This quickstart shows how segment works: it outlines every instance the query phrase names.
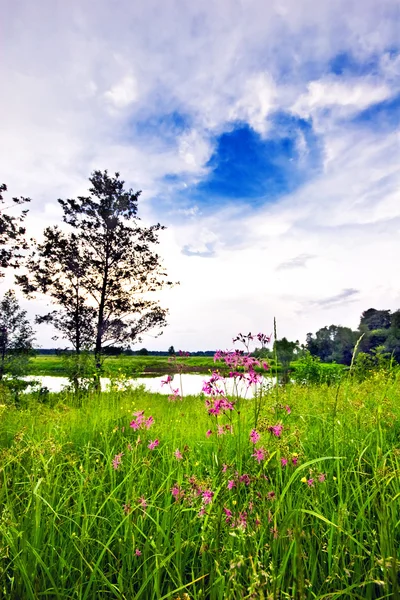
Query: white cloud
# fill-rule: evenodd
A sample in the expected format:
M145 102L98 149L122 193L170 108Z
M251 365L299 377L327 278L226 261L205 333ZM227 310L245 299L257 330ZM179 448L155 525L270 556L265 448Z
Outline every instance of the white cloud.
M126 75L123 79L109 90L105 92L104 96L107 102L110 102L116 109L122 108L122 109L127 107L138 99L139 91L137 82L132 75Z
M367 77L363 78L353 78L344 80L338 77L330 77L319 80L310 82L307 87L307 92L298 98L293 106L292 111L303 117L308 118L327 108L336 109L338 115L342 117L349 116L358 112L372 105L387 99L392 95L392 92L386 84L374 81Z

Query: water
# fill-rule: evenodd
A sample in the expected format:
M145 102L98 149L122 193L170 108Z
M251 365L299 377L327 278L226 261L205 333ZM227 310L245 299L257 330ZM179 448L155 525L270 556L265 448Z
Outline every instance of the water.
M191 374L174 375L171 384L172 388L177 388L185 395L196 395L202 392L203 382L209 379L209 376L200 374ZM162 376L140 377L128 379L124 382L124 386L128 385L134 388L143 385L148 391L168 395L172 394L170 385L162 385L161 382L166 378L166 374ZM46 387L51 392L57 393L63 390L70 383L66 377L54 376L28 376L23 378L27 381L38 381L42 387ZM239 383L238 390L239 396L249 398L253 397L256 388L253 384L249 389L243 383ZM221 381L226 390L228 395L236 395L236 390L233 379L226 378ZM263 387L272 387L276 382L276 377L263 377ZM110 378L101 378L101 389L106 392L110 384ZM260 385L258 385L256 390L260 390ZM30 388L26 389L29 393Z

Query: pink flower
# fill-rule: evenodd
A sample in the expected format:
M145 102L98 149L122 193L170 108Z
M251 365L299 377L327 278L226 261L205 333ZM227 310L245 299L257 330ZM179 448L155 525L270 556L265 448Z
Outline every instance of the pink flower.
M203 491L202 496L204 504L210 504L212 500L214 494L211 490L207 489L208 490Z
M289 405L285 405L285 409L288 415L289 414L291 413L291 407L290 409Z
M222 472L225 473L227 471L228 467L228 466L227 464L223 464L222 468Z
M324 482L326 478L326 474L322 473L318 476L318 480L321 484L322 483Z
M141 425L141 421L139 419L135 419L130 422L130 427L134 429L134 430L138 430L139 429Z
M286 458L281 458L281 465L284 467L286 467L288 463L288 459Z
M131 511L131 507L130 503L125 503L127 504L123 504L123 510L125 514L129 514Z
M181 453L179 449L175 449L177 450L174 452L175 459L179 461L183 459L183 455Z
M220 425L219 426L218 424L217 433L218 436L225 435L226 432L224 426Z
M212 430L209 430L206 432L206 436L209 437L212 435Z
M144 424L147 429L149 429L151 427L154 422L154 418L151 416L147 418Z
M236 486L235 481L233 480L228 480L228 483L227 488L230 490Z
M232 512L228 509L224 507L224 511L226 515L226 522L229 522L232 518Z
M239 479L240 483L244 483L246 486L250 485L250 476L247 474L242 474Z
M260 434L254 429L253 429L250 434L250 436L249 436L252 443L255 444L259 441L260 437Z
M143 509L147 508L148 505L145 498L143 497L145 496L143 496L139 498L138 501L140 505Z
M308 486L310 487L314 487L314 480L313 478L309 478L307 481Z
M201 517L205 515L206 514L206 510L203 506L203 509L202 507L198 513L198 517Z
M268 429L271 433L277 437L280 437L283 430L283 425L279 424L278 424L274 426L270 426Z
M142 552L138 549L136 549L135 552L135 554L137 557L141 556Z
M130 443L128 443L127 446L128 451L132 451L132 447Z
M273 535L274 539L278 539L279 535L278 529L276 528L271 528L270 531Z
M161 380L161 386L168 384L173 380L172 376L168 375L167 376L165 379L166 380Z
M275 496L276 495L274 491L271 491L267 493L267 499L270 500L274 500Z
M260 449L256 449L254 453L251 456L255 458L259 463L264 460L266 456L266 452L264 448L258 448Z
M153 440L155 441L150 441L150 444L149 442L148 447L150 450L154 450L159 444L159 440L157 439Z
M124 453L120 453L115 455L113 460L112 461L112 465L115 471L116 470L117 470L121 464L122 461L122 457Z
M180 498L182 498L184 495L184 491L180 489L180 488L176 483L171 489L171 493L173 496L176 502L178 502Z
M298 461L298 457L293 457L292 459L292 463L295 467L297 465Z

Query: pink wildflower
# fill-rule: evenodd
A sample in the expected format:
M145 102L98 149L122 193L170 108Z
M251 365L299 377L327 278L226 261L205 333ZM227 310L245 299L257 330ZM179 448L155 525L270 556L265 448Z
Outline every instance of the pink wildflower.
M321 484L322 483L324 482L326 478L326 474L322 473L318 476L318 480Z
M209 429L206 433L206 436L209 437L212 435L212 430Z
M138 549L136 549L135 552L135 554L137 557L141 556L142 552Z
M144 424L147 429L149 429L151 427L154 422L154 418L151 416L147 418Z
M174 452L175 459L179 461L183 459L183 455L181 453L179 449L175 449L177 450Z
M228 467L228 466L227 464L223 464L222 469L222 473L225 473L227 471Z
M131 507L130 503L125 503L127 504L123 504L123 510L125 514L129 514L131 511Z
M112 465L115 471L116 470L117 470L121 464L122 461L122 457L124 453L120 453L115 455L113 460L112 461Z
M288 463L288 459L286 458L281 458L281 465L284 467L286 467Z
M206 514L206 510L203 506L198 513L198 517L202 517L203 516Z
M258 448L260 449L256 449L254 453L251 456L255 458L259 463L265 459L266 455L265 449L263 448Z
M161 380L161 386L168 384L173 380L171 379L173 379L171 375L166 375L168 376L164 379L166 380Z
M128 451L132 451L132 447L130 443L128 443L127 446Z
M150 444L149 442L148 447L150 450L154 450L159 444L159 440L157 439L153 440L155 441L150 441Z
M274 491L271 491L267 493L267 499L270 500L274 500L275 496L276 495Z
M273 535L274 539L278 539L279 535L278 529L276 528L271 528L270 531Z
M310 487L314 487L314 480L313 478L309 478L307 481L308 486Z
M143 497L145 496L143 496L139 498L138 501L140 505L143 509L147 508L148 505L145 498Z
M226 522L229 522L232 518L232 512L228 509L224 507L224 511L226 515Z
M248 474L244 474L239 477L239 479L240 483L244 483L246 486L250 485L250 476Z
M218 436L225 435L226 432L224 426L220 425L219 426L218 424L217 433Z
M203 491L202 496L204 504L210 504L212 500L214 494L211 490L207 489L208 490Z
M297 465L298 461L298 457L296 456L292 458L292 463L295 467Z
M227 490L228 489L230 490L233 489L236 485L234 480L228 480Z
M290 409L289 405L285 405L285 409L288 415L289 414L291 413L291 407Z
M277 437L280 437L283 430L283 425L279 424L278 424L274 426L270 426L268 429L271 433Z
M252 443L255 444L259 441L260 437L260 434L254 429L253 429L250 434L250 436L249 436Z

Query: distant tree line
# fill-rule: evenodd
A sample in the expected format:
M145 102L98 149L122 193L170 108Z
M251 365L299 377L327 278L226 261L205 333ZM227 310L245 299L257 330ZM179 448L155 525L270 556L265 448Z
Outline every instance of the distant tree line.
M339 364L350 365L355 345L361 336L359 351L368 354L379 352L390 354L396 362L400 363L400 309L393 312L389 310L379 310L371 308L362 313L358 329L353 331L351 328L334 325L327 326L320 329L314 334L308 332L305 347L311 355L317 357L323 362L330 363L335 362Z

